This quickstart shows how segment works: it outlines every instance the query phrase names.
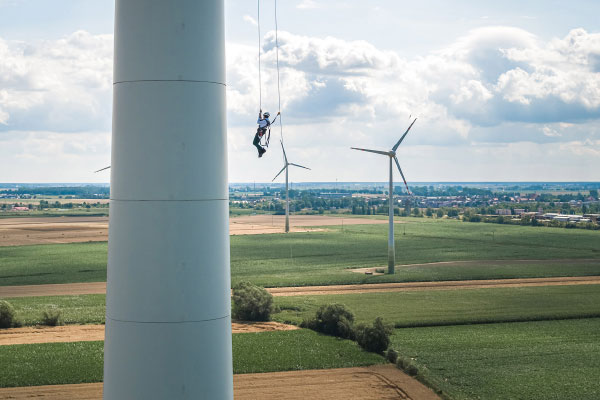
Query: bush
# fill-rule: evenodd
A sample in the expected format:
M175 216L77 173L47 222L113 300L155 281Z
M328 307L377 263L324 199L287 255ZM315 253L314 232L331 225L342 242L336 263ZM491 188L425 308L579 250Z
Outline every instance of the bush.
M15 313L14 309L11 304L6 301L0 301L0 328L9 328L15 326Z
M414 364L412 360L403 358L398 358L397 363L397 367L405 371L408 375L412 376L416 376L419 372L418 367Z
M62 315L61 310L57 308L48 309L43 311L41 319L41 324L48 326L58 326L63 325Z
M353 339L354 337L354 330L353 325L354 321L354 317L353 313L341 304L334 303L334 304L320 306L315 315L315 319L305 320L302 322L301 327L308 328L325 334L342 338Z
M389 362L393 364L396 364L398 359L398 352L391 348L389 348L386 354L386 357Z
M249 282L241 282L233 288L233 317L240 320L251 321L269 321L271 313L274 312L273 296L264 289Z
M390 341L390 336L393 332L392 327L384 324L382 318L378 316L375 320L372 327L361 325L356 328L355 333L357 343L365 350L381 354L389 347Z

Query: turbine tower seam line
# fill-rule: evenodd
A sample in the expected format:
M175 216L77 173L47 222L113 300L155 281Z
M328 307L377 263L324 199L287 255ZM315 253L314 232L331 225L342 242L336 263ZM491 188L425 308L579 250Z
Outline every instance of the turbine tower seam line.
M232 315L228 314L222 317L212 318L200 320L180 321L141 321L127 320L112 318L107 315L106 318L112 321L126 323L150 324L177 324L194 323L205 322L216 321L228 318Z
M175 82L196 83L204 83L215 84L224 86L228 85L225 83L213 81L197 80L172 79L141 79L139 80L128 80L113 82L113 86L118 84L127 83L132 83L155 82Z

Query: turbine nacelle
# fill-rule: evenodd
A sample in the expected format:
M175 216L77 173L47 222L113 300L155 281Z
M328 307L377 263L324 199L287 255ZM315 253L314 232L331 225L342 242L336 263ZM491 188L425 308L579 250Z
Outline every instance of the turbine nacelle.
M370 149L351 147L353 149L373 153L387 156L393 159L401 175L405 185L407 191L411 196L412 194L408 187L406 180L402 171L398 160L396 156L396 151L416 121L417 118L415 118L408 128L391 150L387 151L374 150ZM392 181L392 177L390 174L390 182Z
M291 165L292 166L294 166L310 170L310 168L302 166L298 164L288 162L287 156L283 145L283 142L282 141L280 142L282 147L284 158L284 166L279 172L272 180L273 181L287 168Z

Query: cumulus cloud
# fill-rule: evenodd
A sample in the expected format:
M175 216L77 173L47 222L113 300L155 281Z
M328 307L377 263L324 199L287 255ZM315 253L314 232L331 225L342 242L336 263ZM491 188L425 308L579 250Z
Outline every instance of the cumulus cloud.
M597 61L599 34L588 33L580 29L573 30L564 38L545 42L525 30L509 27L487 27L472 31L445 48L422 57L406 59L393 52L379 49L366 41L347 41L332 37L318 38L279 32L279 55L282 101L288 135L306 135L305 125L325 130L332 143L364 143L385 147L394 142L408 124L408 115L420 116L418 125L426 134L415 133L407 138L406 143L445 146L464 146L476 143L509 143L522 142L541 143L581 141L586 137L597 138L600 113L598 87L600 83ZM258 93L256 49L247 48L243 51L237 47L228 67L230 123L247 124L250 115L255 115ZM274 109L277 105L276 49L274 31L265 35L262 60L262 82L263 108Z
M265 33L262 49L261 82L256 47L237 43L227 43L227 94L230 143L237 150L247 147L262 96L262 109L276 112L280 101L286 137L313 160L320 150L328 154L341 145L371 145L386 148L393 144L409 124L408 115L419 116L418 124L403 146L486 146L491 149L502 143L552 144L562 143L571 156L590 157L597 152L600 132L600 34L575 28L564 37L545 41L524 30L510 27L487 27L472 31L444 48L419 57L405 58L364 41L352 41L331 37L317 38L280 31L278 37L279 53L274 32ZM93 35L81 30L59 40L30 43L0 40L0 137L25 132L41 132L31 144L41 143L40 137L55 132L54 140L65 140L67 132L107 133L110 129L112 82L112 35ZM62 152L89 152L88 148L68 147L64 143L56 148ZM317 136L321 147L315 149L313 143ZM304 1L305 6L318 4Z
M302 0L296 7L299 9L314 9L322 7L316 1L312 0Z
M92 35L83 31L78 31L60 40L35 43L28 43L0 40L0 131L36 130L70 132L76 132L109 128L112 86L112 35Z
M248 15L244 15L243 20L251 24L251 25L258 26L258 22L252 17Z

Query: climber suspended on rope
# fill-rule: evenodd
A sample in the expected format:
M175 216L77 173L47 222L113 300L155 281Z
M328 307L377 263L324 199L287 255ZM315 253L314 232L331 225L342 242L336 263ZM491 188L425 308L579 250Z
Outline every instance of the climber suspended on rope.
M257 123L258 127L253 141L253 145L257 148L258 152L258 158L262 157L265 152L269 144L270 136L270 127L275 121L280 114L279 111L272 121L269 120L270 116L270 112L264 112L263 114L262 109L259 112Z

